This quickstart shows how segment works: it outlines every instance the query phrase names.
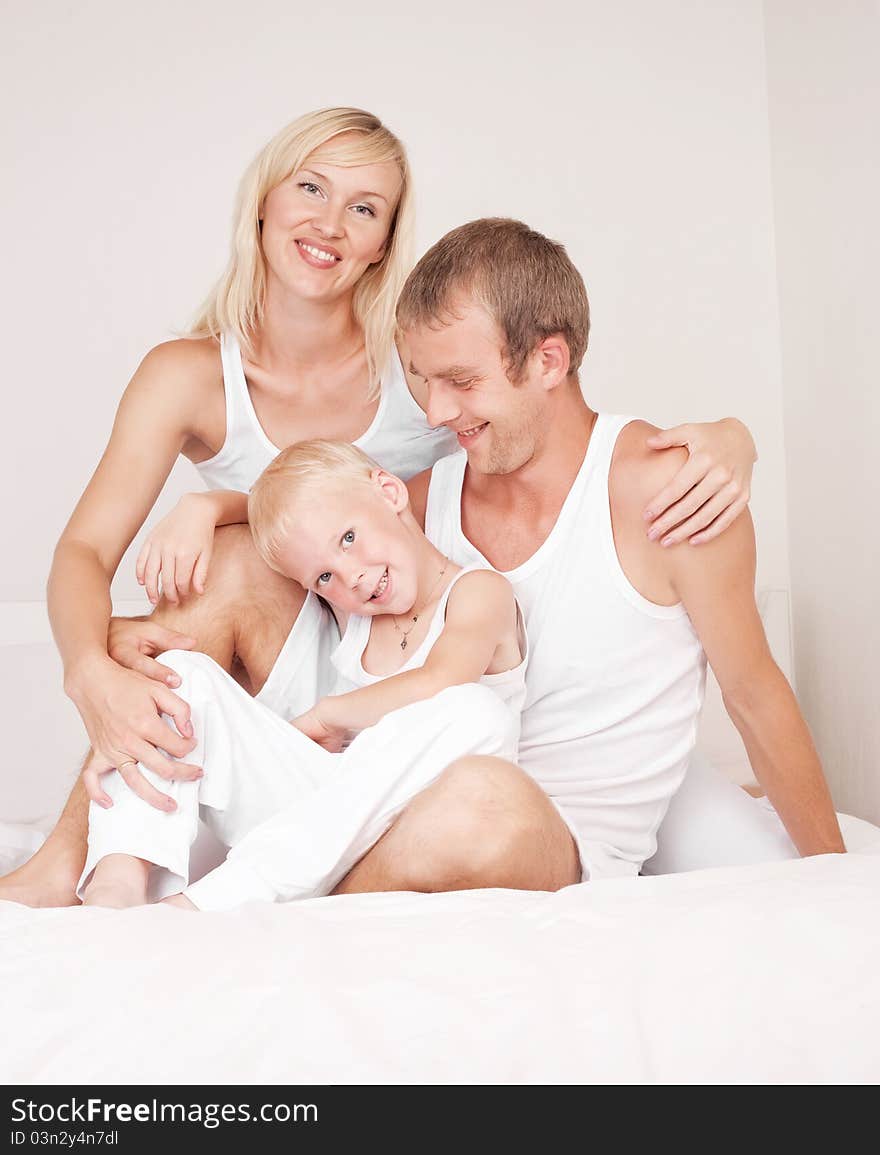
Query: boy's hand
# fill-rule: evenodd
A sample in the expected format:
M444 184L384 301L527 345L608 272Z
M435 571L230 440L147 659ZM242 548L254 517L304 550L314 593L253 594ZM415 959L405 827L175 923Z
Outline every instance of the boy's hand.
M152 604L157 605L161 591L169 602L176 604L191 593L200 594L204 592L213 548L216 524L214 511L210 503L211 494L193 493L184 495L174 509L150 533L141 550L136 563L136 574L139 584L143 585Z
M340 753L346 748L353 737L348 729L334 724L323 715L322 707L323 702L318 702L316 706L291 721L291 724L327 751L333 753Z

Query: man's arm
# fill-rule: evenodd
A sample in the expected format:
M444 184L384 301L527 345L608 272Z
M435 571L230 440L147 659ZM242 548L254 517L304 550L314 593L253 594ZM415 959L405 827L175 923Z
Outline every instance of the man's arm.
M699 551L675 549L671 558L672 581L694 625L721 688L726 708L743 739L753 768L799 852L806 855L846 851L830 795L812 739L790 685L771 656L754 598L755 542L751 517L746 513L728 532Z
M659 603L683 602L720 685L727 711L742 736L754 771L801 855L846 851L830 795L812 739L789 684L771 656L754 597L756 559L754 529L748 512L716 539L695 550L680 546L664 549L656 542L642 544L638 538L640 507L645 495L673 476L683 457L682 450L671 450L650 460L642 448L644 427L624 430L615 459L612 487L615 537L624 570L643 595Z

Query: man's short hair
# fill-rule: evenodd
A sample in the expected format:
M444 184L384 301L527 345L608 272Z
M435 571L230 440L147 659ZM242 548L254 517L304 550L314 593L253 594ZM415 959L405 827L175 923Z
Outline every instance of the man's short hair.
M257 551L271 568L277 569L280 552L294 525L296 509L306 498L317 504L332 491L351 492L353 486L368 483L377 464L356 446L344 442L319 439L312 439L293 444L278 455L256 480L248 495L248 518Z
M589 331L589 303L582 278L562 246L514 219L486 218L468 223L448 233L421 258L404 285L397 309L398 325L404 330L420 324L441 325L452 318L458 297L473 297L488 311L504 334L507 371L512 381L518 380L530 355L541 341L552 334L562 333L569 348L571 376L577 373L587 347Z

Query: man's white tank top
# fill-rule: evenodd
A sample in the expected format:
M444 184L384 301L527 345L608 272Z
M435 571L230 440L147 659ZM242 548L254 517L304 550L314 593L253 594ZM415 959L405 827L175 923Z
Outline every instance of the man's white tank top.
M694 744L705 684L705 654L683 605L661 606L646 600L628 581L618 559L612 531L608 485L612 454L620 432L633 418L599 414L585 458L550 535L527 561L507 573L523 612L530 648L518 762L550 796L575 836L586 879L636 873L656 847L656 833L670 799L682 781ZM426 511L426 535L440 550L462 563L489 564L462 532L461 496L467 458L462 450L438 462L433 469Z
M364 669L362 658L370 636L372 617L351 615L339 645L331 656L331 660L341 680L335 692L343 693L347 690L374 684L392 675L374 675ZM483 675L478 682L493 690L510 709L518 721L527 695L525 675L528 659L528 644L519 606L517 612L520 651L522 658L519 664L506 671ZM451 580L442 595L433 614L425 637L409 658L396 673L400 673L422 667L445 625L448 601L453 588L464 575L476 570L492 568L483 563L463 567Z
M455 436L446 429L431 430L423 412L410 394L398 352L394 348L387 370L382 376L379 406L367 431L354 443L385 469L406 480L427 468L458 446ZM224 333L221 339L221 357L225 392L226 432L224 444L216 455L195 465L207 488L247 492L262 472L283 448L273 444L262 427L256 415L243 369L239 343L234 334Z

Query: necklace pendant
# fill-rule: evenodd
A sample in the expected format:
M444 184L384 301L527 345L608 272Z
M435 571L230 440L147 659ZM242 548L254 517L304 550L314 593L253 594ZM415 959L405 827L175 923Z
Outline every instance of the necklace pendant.
M400 644L400 646L401 650L405 650L407 647L407 638L404 636Z

